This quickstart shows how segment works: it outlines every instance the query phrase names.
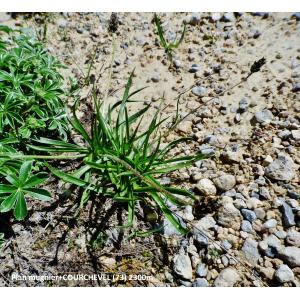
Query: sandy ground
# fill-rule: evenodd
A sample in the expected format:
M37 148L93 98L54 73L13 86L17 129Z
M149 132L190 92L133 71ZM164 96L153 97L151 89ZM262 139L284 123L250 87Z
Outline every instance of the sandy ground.
M115 272L153 276L144 280L111 282L106 280L82 282L52 282L53 285L93 285L173 286L230 285L241 286L282 285L291 286L299 285L299 263L291 264L280 256L269 256L256 244L281 230L287 233L292 230L299 234L299 198L286 196L291 189L299 196L299 175L296 171L300 162L299 139L295 131L299 131L300 95L295 86L300 80L300 23L288 13L271 13L264 17L246 13L233 15L172 13L160 14L168 38L180 35L183 22L187 22L187 30L183 43L174 51L173 58L178 67L171 67L159 42L152 22L153 14L141 13L118 13L119 26L115 36L107 31L110 14L100 13L88 14L66 13L50 15L47 25L46 45L50 52L67 65L65 76L74 76L78 78L87 72L90 60L96 53L91 72L97 79L97 86L101 95L105 95L108 87L111 94L106 101L112 103L121 98L124 87L131 72L135 69L134 88L148 87L136 96L142 102L131 106L131 111L136 111L145 103L152 103L149 119L163 98L167 108L164 112L171 120L176 111L176 99L181 92L194 86L200 86L201 96L191 90L182 95L180 102L180 112L183 116L201 104L201 108L181 123L176 131L169 134L166 138L169 142L179 135L192 136L196 142L177 149L178 153L189 153L203 149L214 149L215 157L207 160L203 166L196 166L177 175L182 185L194 190L201 179L208 178L213 181L224 173L234 175L236 182L233 194L218 188L216 195L198 195L207 197L204 212L193 210L191 218L195 224L204 217L211 216L217 223L216 227L208 229L209 234L219 243L229 241L232 245L232 256L241 257L243 262L226 263L225 253L214 259L210 254L215 245L197 245L193 236L186 238L170 235L165 231L161 238L156 236L129 242L122 242L118 234L115 242L100 249L88 250L87 243L99 228L113 232L99 217L103 212L88 206L93 215L92 222L86 214L76 221L72 219L72 203L58 201L49 207L41 207L23 224L12 222L9 243L0 255L1 285L49 285L49 283L12 280L10 276L16 272L20 275L39 274ZM289 181L267 180L266 187L271 197L263 200L258 196L259 204L246 204L246 208L259 209L263 216L257 218L251 232L240 231L240 223L235 229L221 221L224 205L224 196L232 198L238 211L244 207L237 204L237 192L253 203L255 197L252 186L260 176L268 178L264 172L270 157L273 162L282 151L293 159L295 176ZM0 22L12 26L28 28L29 33L45 29L38 16L26 19L22 15L14 19L5 14L0 14ZM290 204L296 217L296 224L287 228L283 224L281 210L274 203L278 197L291 198ZM220 93L233 86L247 75L253 62L263 57L267 60L261 72L253 74L247 81L218 97ZM176 268L178 255L191 260L192 278L188 278L180 268ZM293 279L286 281L278 279L278 270L285 263L292 269ZM90 89L86 88L81 92L82 104L81 118L89 109L87 102ZM266 110L272 111L272 118L259 123L255 114ZM276 219L276 229L264 230L262 225L270 219ZM208 274L204 276L197 275L197 269L200 264L208 266ZM232 283L225 280L223 270L233 268ZM244 250L247 239L259 253ZM281 242L287 247L299 248L299 243L290 244L284 237ZM293 138L285 139L282 131L289 131ZM113 59L112 76L109 81L109 66ZM241 109L241 99L246 103L246 109ZM66 210L71 212L62 218L61 213ZM215 100L204 103L215 95ZM197 72L191 70L194 64Z

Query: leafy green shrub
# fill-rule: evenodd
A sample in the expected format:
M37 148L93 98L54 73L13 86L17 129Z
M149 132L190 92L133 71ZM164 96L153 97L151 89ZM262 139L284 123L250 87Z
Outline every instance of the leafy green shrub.
M17 220L22 220L26 217L27 213L27 207L25 197L29 197L43 201L47 201L51 199L51 194L47 191L36 187L44 182L48 177L48 173L38 173L34 175L31 175L32 167L32 161L24 161L20 167L20 169L14 172L9 172L5 178L8 184L0 184L0 212L7 212L13 209L14 211L14 215Z
M76 106L73 107L73 117L70 121L74 129L82 138L84 145L79 145L57 140L43 138L37 139L38 145L32 145L31 148L37 151L44 151L54 155L38 157L45 159L73 159L77 158L80 162L80 166L70 174L55 168L49 164L46 164L52 173L66 182L80 186L84 190L81 200L81 206L89 199L92 193L100 194L119 202L127 203L128 211L128 226L132 226L134 220L136 204L142 202L149 204L159 209L166 217L180 232L184 233L188 231L172 213L169 203L178 206L182 206L192 203L195 197L186 190L161 184L156 177L189 166L203 158L202 154L178 157L170 156L170 151L181 142L186 142L189 138L180 138L161 148L161 140L159 130L160 126L166 119L161 120L158 109L152 119L148 128L142 132L138 131L143 120L143 115L149 110L150 105L146 106L134 114L129 115L127 107L128 102L135 102L131 98L142 89L130 93L133 73L131 75L126 86L122 100L109 107L106 113L102 111L103 107L96 98L96 93L94 93L94 100L95 112L91 127L91 134L87 131L77 117L75 112ZM63 154L57 157L57 153Z
M19 142L41 134L45 136L55 136L59 135L65 138L67 133L67 125L65 107L62 101L65 92L63 89L63 78L58 70L64 66L52 56L47 53L42 44L38 42L33 38L4 26L0 26L0 31L8 33L8 36L0 38L0 138L15 137Z

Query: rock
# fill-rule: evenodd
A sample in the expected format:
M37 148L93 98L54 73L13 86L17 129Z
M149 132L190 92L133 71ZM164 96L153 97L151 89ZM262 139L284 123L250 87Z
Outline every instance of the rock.
M257 217L254 211L247 209L242 209L241 211L243 216L244 216L245 219L252 223L253 221L257 219Z
M192 121L187 121L189 120L185 121L184 121L178 124L177 129L182 132L185 133L190 133L192 130L192 125L193 125Z
M290 245L298 247L300 247L300 232L294 230L290 230L287 232L286 241L289 245Z
M208 266L204 264L200 264L197 266L196 273L199 277L206 277L208 272Z
M263 230L268 229L275 228L277 225L277 221L274 219L270 219L264 223L262 227Z
M300 21L300 12L297 12L292 14L292 18L294 18L298 21Z
M173 61L174 65L178 70L182 65L181 61L177 59L178 60L175 60Z
M272 234L266 237L265 237L263 241L259 243L259 246L261 250L265 252L265 255L272 258L274 257L284 248L280 241L275 235ZM263 245L264 243L264 247Z
M233 151L227 150L223 155L225 162L233 162L238 163L242 161L243 159L243 155L242 151Z
M200 69L200 67L196 64L192 64L191 68L189 70L190 73L195 73L199 71Z
M288 181L292 180L295 176L296 174L294 169L295 165L293 161L289 156L284 154L280 154L277 159L268 165L265 169L265 175L270 178L273 179L283 181Z
M299 267L300 265L300 248L293 246L289 247L281 248L279 252L279 257L289 265L289 266L294 267Z
M243 220L241 226L241 230L248 233L251 233L253 230L252 226L250 222L246 220Z
M207 96L208 92L207 94L207 89L205 87L199 86L194 86L196 87L192 88L192 93L197 96L201 96L202 97Z
M282 265L276 270L275 275L276 279L281 283L284 283L289 282L294 280L294 274L292 270L286 265Z
M274 232L275 236L280 239L285 239L287 235L287 233L286 232L282 230L277 230L279 231Z
M268 189L264 187L261 187L259 191L260 196L264 198L265 199L271 199L271 196Z
M195 224L195 228L192 229L192 231L194 234L198 234L199 232L196 228L199 228L201 230L206 230L214 228L216 224L216 222L213 217L209 216L207 216L202 218Z
M214 180L215 185L216 183L217 188L221 190L222 191L227 191L231 189L235 186L236 182L235 176L234 176L230 174L224 174Z
M242 248L242 252L244 253L245 257L252 265L256 265L258 261L261 257L258 250L258 244L257 242L253 240L248 238L244 243L243 247Z
M155 83L158 83L160 81L160 77L157 73L155 76L154 74L151 78L151 81Z
M196 233L198 234L194 234L194 239L195 243L199 245L200 247L204 247L208 245L209 243L209 239L204 235L200 233Z
M191 280L192 278L192 267L190 259L188 255L180 254L174 256L173 263L174 263L173 268L175 273L184 279Z
M295 217L291 207L284 201L282 205L282 211L283 223L285 227L290 227L295 225Z
M239 210L234 206L232 202L228 201L223 204L223 206L219 209L218 214L218 223L223 226L237 230L240 228L240 224L242 220L242 217Z
M264 111L260 111L255 114L255 119L258 123L262 123L267 124L271 122L273 118L273 115L271 111L267 110L262 110Z
M193 283L193 287L208 287L209 285L208 281L206 279L202 278L197 278Z
M187 205L184 210L183 218L189 221L190 221L194 220L193 209L194 208L190 205Z
M225 13L222 18L222 21L227 22L234 22L235 20L235 18L234 13L230 12L226 13Z
M227 250L231 249L232 247L232 246L227 240L223 240L225 241L222 241L222 246Z
M103 264L103 267L108 268L115 268L116 266L116 262L115 258L103 256L101 257L99 257L99 264L100 262L102 266Z
M253 16L257 16L265 18L266 18L271 14L268 12L251 12L252 17Z
M300 82L295 84L294 84L292 88L292 91L295 92L299 92L300 90Z
M242 98L239 103L239 110L240 112L244 112L247 111L247 110L249 106L249 104L246 98Z
M263 274L267 279L272 280L274 276L275 272L275 270L271 267L259 267L259 272Z
M174 225L170 223L168 219L165 218L163 221L163 234L166 236L173 236L180 235L180 234L176 229Z
M207 196L212 195L216 195L217 191L217 190L213 182L209 179L202 179L197 183L196 188L200 193Z
M198 24L199 23L201 19L201 15L203 14L200 13L191 13L193 14L189 15L185 18L185 22L190 25L194 26Z
M232 287L240 280L240 276L236 270L232 268L228 267L230 268L223 269L215 280L214 282L214 286L217 287Z
M293 130L291 131L293 139L297 141L300 141L300 130Z
M222 16L220 13L216 12L217 13L212 13L211 16L212 21L216 22L220 20Z

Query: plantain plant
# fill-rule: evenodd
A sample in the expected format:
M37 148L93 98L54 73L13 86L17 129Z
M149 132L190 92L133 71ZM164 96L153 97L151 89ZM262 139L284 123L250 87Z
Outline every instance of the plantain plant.
M163 147L159 135L159 128L166 118L160 119L159 110L156 111L147 129L140 132L140 126L143 121L143 117L150 108L150 104L144 107L136 113L129 115L127 104L135 101L131 98L138 93L141 89L131 92L133 72L127 83L122 100L109 107L107 112L103 112L103 105L99 103L95 92L93 96L95 110L90 132L89 134L76 115L76 104L73 108L73 116L70 121L73 128L84 142L84 146L63 141L44 138L37 139L35 145L30 146L33 150L54 154L36 156L36 158L48 159L78 159L79 167L70 174L45 163L52 173L64 181L78 186L84 190L81 199L81 206L89 200L92 194L100 194L113 200L127 204L128 218L128 226L133 226L137 202L145 202L159 209L172 224L182 233L186 233L187 229L182 225L174 215L170 207L170 203L177 206L189 205L196 199L191 193L183 189L167 186L160 183L157 177L191 165L204 157L201 153L189 156L175 157L169 153L179 143L186 142L190 138L180 138Z

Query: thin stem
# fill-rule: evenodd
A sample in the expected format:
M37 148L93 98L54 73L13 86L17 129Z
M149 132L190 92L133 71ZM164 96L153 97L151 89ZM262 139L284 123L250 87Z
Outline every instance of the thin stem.
M60 155L56 156L42 155L11 155L3 156L5 155L0 155L0 157L6 157L12 159L21 159L25 158L30 159L36 159L55 160L64 160L73 159L82 158L86 156L85 154L81 154L79 155Z

